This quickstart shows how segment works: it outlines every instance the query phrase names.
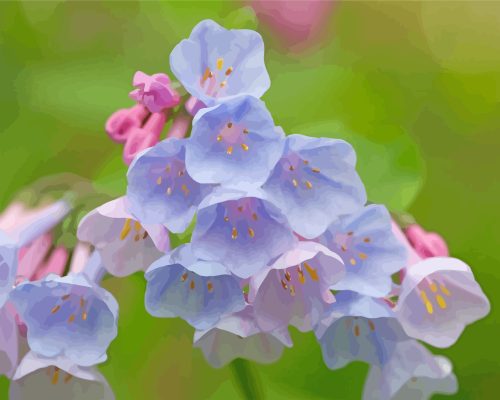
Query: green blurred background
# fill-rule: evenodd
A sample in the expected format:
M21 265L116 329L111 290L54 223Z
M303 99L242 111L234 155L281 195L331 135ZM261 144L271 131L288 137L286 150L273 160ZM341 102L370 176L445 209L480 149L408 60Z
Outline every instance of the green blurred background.
M425 228L440 232L447 240L453 255L467 261L493 304L490 316L468 328L455 346L440 352L452 359L461 387L456 399L496 399L500 377L499 315L496 304L500 297L497 285L500 279L499 225L500 171L500 2L338 2L326 14L312 43L302 43L299 50L280 38L280 29L239 2L0 2L0 206L4 207L19 188L48 173L71 172L93 179L109 192L119 196L126 186L120 148L109 141L102 128L106 119L115 109L132 105L127 97L133 73L139 69L149 73L169 72L168 57L171 50L201 20L209 17L228 27L258 29L266 43L266 62L273 83L264 98L275 119L288 132L346 138L353 143L358 153L358 165L372 201L387 203L392 210L409 210ZM208 367L199 351L191 349L192 330L184 321L155 319L145 313L143 305L144 280L139 274L123 280L107 278L104 285L116 295L120 305L119 337L110 347L109 360L101 367L119 399L221 399L244 398L291 399L360 399L367 367L357 362L335 373L325 368L313 334L292 333L295 344L275 365L264 366L239 361L219 371ZM6 398L7 380L1 379L0 398Z

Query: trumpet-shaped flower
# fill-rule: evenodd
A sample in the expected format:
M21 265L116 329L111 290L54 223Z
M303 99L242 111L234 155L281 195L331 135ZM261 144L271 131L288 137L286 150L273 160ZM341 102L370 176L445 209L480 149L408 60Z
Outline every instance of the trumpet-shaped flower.
M296 241L286 219L275 206L268 202L260 191L256 190L248 192L219 188L209 195L200 205L196 223L191 240L193 251L199 259L218 261L223 264L233 273L239 277L246 278L264 268L275 258L291 248Z
M276 130L272 117L262 101L252 96L241 96L211 108L202 110L196 114L190 139L186 146L186 167L190 175L197 181L201 183L223 184L227 186L259 186L263 184L281 155L284 143L282 134Z
M328 287L342 279L345 270L343 262L339 256L318 243L299 241L296 247L280 256L269 268L256 274L250 281L249 301L254 305L256 320L260 327L265 331L271 331L288 326L290 324L302 331L309 331L319 320L330 303L334 303L334 298Z
M115 398L111 389L103 376L94 368L83 367L79 366L69 359L62 356L52 357L44 357L32 352L28 352L21 362L10 385L9 400L22 400L35 398L57 400L111 400Z
M387 295L390 291L392 286L391 275L404 267L406 258L406 250L393 234L390 216L385 207L380 205L370 205L354 214L344 218L330 226L326 232L318 240L341 256L346 266L346 277L331 288L337 290L350 290L371 296L380 297Z
M202 331L196 331L194 338L194 346L201 349L207 361L215 368L220 368L237 358L243 358L265 364L271 363L276 361L280 358L285 347L292 347L292 342L287 329L280 329L270 332L262 332L255 321L253 310L251 306L248 306L240 312L228 315L221 319L217 325L211 329Z
M163 224L170 230L176 233L183 232L191 221L200 202L211 189L212 187L195 182L187 171L184 159L185 155L185 140L173 139L167 139L146 150L135 158L128 171L128 180L127 197L130 203L130 212L144 224Z
M91 243L100 253L104 267L110 274L121 277L138 271L145 270L150 264L161 256L169 247L169 239L168 232L164 226L157 224L142 225L128 210L127 200L124 196L105 204L92 211L81 220L77 233L79 240Z
M192 253L190 244L178 247L170 253L153 263L146 273L147 285L145 302L147 310L151 315L159 317L180 317L198 329L207 329L216 324L223 315L238 311L244 308L245 303L242 290L237 279L231 275L223 265L217 262L199 260Z
M355 212L362 208L366 202L366 193L363 185L355 169L356 157L352 146L343 140L320 138L312 138L301 135L289 135L286 139L284 152L263 188L271 201L279 207L287 217L293 230L303 237L310 239L317 237L325 231L329 225L341 216Z
M270 79L264 64L264 43L259 33L251 30L227 30L211 20L203 20L193 30L189 38L181 41L173 50L170 56L170 65L174 74L190 94L199 99L208 106L212 106L223 100L242 94L247 94L257 97L262 96L270 86Z

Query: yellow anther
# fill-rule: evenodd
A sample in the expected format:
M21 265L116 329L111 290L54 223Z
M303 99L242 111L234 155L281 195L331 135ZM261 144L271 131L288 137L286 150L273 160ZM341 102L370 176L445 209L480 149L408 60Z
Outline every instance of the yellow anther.
M80 306L82 309L85 305L85 301L84 298L80 298Z
M305 284L305 276L303 271L300 267L297 269L299 281L301 284Z
M289 168L290 171L294 171L295 169L296 168L292 165L290 165Z
M441 309L445 309L447 308L447 304L443 297L441 295L437 294L436 296L436 300L438 304Z
M137 233L134 237L134 241L137 242L140 240L140 235L138 234Z
M284 290L287 290L288 288L287 283L283 280L281 280L281 284Z
M124 240L126 238L129 233L131 229L131 219L126 219L121 232L120 235L120 240Z
M248 233L251 238L254 238L255 237L255 233L253 229L252 228L248 228Z
M70 296L71 295L67 294L65 295L60 298L64 301L68 300Z
M420 294L423 301L425 305L426 309L429 314L433 314L433 306L431 302L429 300L425 291L421 291Z
M223 141L221 140L223 139L222 135L218 135L216 138L217 142Z
M350 259L350 264L354 266L355 264L356 266L356 260L353 258Z
M172 193L172 188L170 187L168 187L166 193L166 194L170 196Z
M238 206L237 209L239 212L243 212L243 206Z
M435 282L431 282L431 284L429 286L432 292L436 293L438 289L436 284Z
M306 180L305 182L305 186L309 189L312 189L312 183L310 181Z
M290 294L292 297L296 295L294 294L296 294L294 285L290 285Z
M307 160L303 160L303 163L306 165L310 164L309 163L309 161Z
M213 285L209 280L207 283L207 289L209 293L213 292L214 288L213 289Z
M234 68L230 67L226 70L225 75L228 76L232 73L233 69Z
M224 221L227 222L229 221L229 217L225 216L227 217L224 217Z
M75 319L75 315L73 314L71 314L68 319L68 323L73 323Z
M59 311L61 307L59 306L61 305L57 305L51 309L51 313L53 314Z
M243 132L244 134L248 134L249 132L249 131L246 127L244 130L243 128Z
M285 277L287 281L291 281L291 275L289 271L285 271Z
M216 67L219 71L220 70L223 68L223 58L218 58L216 61Z
M345 252L346 250L347 252L347 247L345 245L341 245L341 250Z
M232 128L233 124L232 122L228 122L227 125L228 128Z
M254 221L257 221L258 219L258 217L256 213L252 213L252 217Z
M231 236L234 241L238 236L238 232L236 228L234 226L232 229Z
M135 221L134 226L134 227L137 232L141 230L142 226L141 225L138 221Z
M207 67L205 70L205 71L202 78L202 83L203 83L208 79L211 74L211 72L209 68Z
M162 181L162 177L160 176L159 176L156 181L157 185L161 185Z
M303 263L303 264L310 276L313 281L318 281L319 279L316 269L315 269L312 267L306 262Z
M447 296L451 296L451 294L444 284L440 284L440 288L443 293Z
M190 289L193 290L195 289L195 282L196 281L192 280L190 282Z
M360 252L358 255L360 259L364 260L368 258L368 255L366 253Z
M243 143L242 142L241 146L244 151L248 151L249 150L249 146L247 144Z
M294 187L298 187L298 181L294 178L293 180L292 178L292 182L294 186Z
M358 325L355 325L354 328L354 333L357 338L360 334L360 329Z
M181 189L186 197L187 196L188 196L190 192L190 191L186 185L187 184L182 184Z
M228 82L224 80L224 81L221 82L220 85L221 88L225 87L227 83Z
M231 155L233 151L233 147L231 146L230 145L227 149L226 153L229 155Z
M184 282L187 280L188 274L186 271L185 273L183 273L181 277L181 281Z
M82 320L85 320L83 321L87 320L87 312L83 311L81 316Z
M59 375L59 369L58 367L54 367L54 373L51 382L54 385L58 383Z
M368 323L371 331L375 331L375 326L373 322L371 321L373 320L368 320Z
M320 173L320 169L316 168L312 168L312 172L316 173Z
M166 168L165 166L165 170L168 174L171 170L171 168L169 164L167 164Z
M366 243L369 243L370 242L370 238L368 237L367 237L362 240Z

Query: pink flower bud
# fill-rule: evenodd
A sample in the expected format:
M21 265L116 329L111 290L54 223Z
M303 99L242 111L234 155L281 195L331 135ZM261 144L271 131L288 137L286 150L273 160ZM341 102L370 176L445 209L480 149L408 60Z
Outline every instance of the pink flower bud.
M148 114L147 109L141 105L136 105L127 109L119 109L110 116L106 122L105 129L110 138L117 143L125 143L131 129L141 127L144 119Z
M154 146L159 140L161 132L166 122L166 117L164 113L153 113L142 128L132 128L129 133L127 140L124 147L123 155L123 159L126 164L129 165L137 154L147 148Z
M405 234L412 246L420 257L424 258L435 257L447 257L449 254L448 248L444 239L436 233L429 232L425 231L422 227L417 224L412 224L405 230Z
M160 112L165 109L172 108L179 104L180 100L180 96L172 87L168 75L162 73L154 74L150 76L138 70L133 77L133 86L137 88L129 93L129 97L148 108L151 113Z

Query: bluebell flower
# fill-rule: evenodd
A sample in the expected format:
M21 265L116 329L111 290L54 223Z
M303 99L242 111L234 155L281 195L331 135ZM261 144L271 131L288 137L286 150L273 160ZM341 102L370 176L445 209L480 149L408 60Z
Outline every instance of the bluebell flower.
M188 92L208 106L212 106L223 100L242 94L247 94L259 97L265 93L270 85L270 79L264 64L264 44L261 35L255 31L242 29L236 30L227 30L211 20L204 20L194 28L189 38L181 41L173 50L170 56L170 64L172 71Z
M263 193L258 190L246 192L221 188L213 191L200 205L196 223L191 240L193 251L200 259L217 261L223 264L234 274L242 278L247 278L267 266L272 260L293 247L297 239L293 235L286 219L275 206L265 200Z
M94 253L84 271L79 274L73 274L63 277L52 274L40 281L24 282L18 285L10 294L10 299L14 305L21 319L28 326L27 338L30 348L40 356L49 357L64 356L76 364L83 366L90 366L106 360L106 350L110 343L117 336L117 322L118 304L112 295L94 282L94 271L99 271L100 261L98 254Z
M268 364L277 361L281 356L285 347L292 348L292 342L287 328L282 328L269 332L262 331L257 324L252 306L248 305L242 311L228 315L221 319L216 326L210 329L202 331L196 331L194 337L194 346L201 349L207 361L215 368L220 368L237 358L247 359L261 363Z
M214 325L224 315L241 310L245 305L243 293L238 280L230 274L226 267L217 262L197 259L191 251L191 245L187 244L177 248L170 253L153 263L146 273L147 284L145 301L147 310L151 315L159 317L180 317L198 329L207 329Z
M293 230L304 238L312 239L323 233L331 223L337 220L339 216L350 214L362 208L366 202L366 193L360 178L355 170L356 156L351 145L342 140L319 138L312 138L301 135L291 135L286 138L284 152L263 188L270 200L278 206L287 217Z
M447 358L440 356L435 356L422 345L414 340L406 340L397 344L392 356L385 364L371 366L364 388L363 400L378 400L382 399L403 400L426 400L431 398L433 394L454 394L458 387L456 377L452 371L452 364Z
M331 369L338 369L353 361L359 360L372 364L382 365L390 359L397 343L408 338L403 331L389 306L385 301L343 290L336 295L336 302L332 304L322 320L315 328L315 333L321 346L324 362Z
M186 141L171 138L165 140L146 150L135 158L130 167L127 175L128 179L127 197L130 203L130 211L142 224L163 224L171 231L177 233L183 232L190 223L196 211L198 205L211 188L205 185L201 185L193 180L191 176L186 170L185 161L185 147Z
M336 290L350 290L376 297L382 297L388 294L392 287L391 275L404 267L406 260L406 251L403 245L397 240L392 231L391 219L386 207L379 205L369 205L355 214L342 218L337 222L331 225L328 229L318 240L332 250L341 256L346 266L346 274L343 280L331 287Z
M31 351L27 353L20 363L10 384L9 395L10 400L40 399L63 400L114 400L114 395L105 378L98 372L96 368L82 367L76 364L71 360L63 356L49 357L43 357Z
M15 321L15 312L8 305L4 305L0 310L0 376L5 375L10 378L15 371L18 362L19 344L19 332L16 319Z
M201 183L220 183L229 186L259 186L264 183L281 155L284 143L282 134L276 130L272 117L262 101L251 96L241 96L225 102L215 107L202 110L195 115L191 137L186 145L186 168L193 179Z

